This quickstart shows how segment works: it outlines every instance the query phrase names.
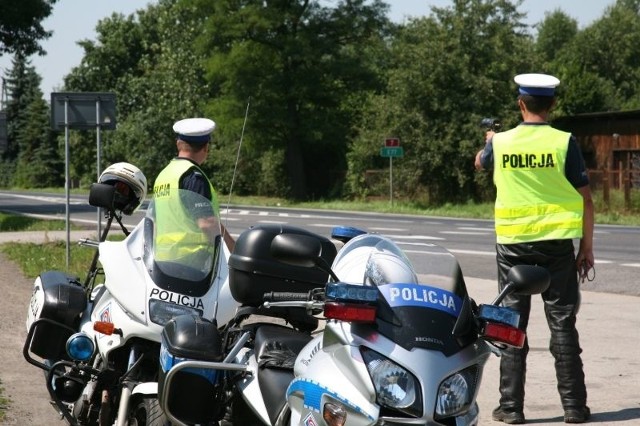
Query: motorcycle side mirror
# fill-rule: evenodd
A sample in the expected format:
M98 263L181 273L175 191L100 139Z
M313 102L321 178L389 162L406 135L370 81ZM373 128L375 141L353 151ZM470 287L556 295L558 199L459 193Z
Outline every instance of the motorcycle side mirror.
M329 274L336 281L340 281L334 273L329 265L322 256L322 245L319 240L308 235L289 233L284 233L276 236L272 241L270 251L272 257L282 262L290 265L311 268L316 267Z
M90 188L89 197L89 203L91 206L104 208L110 211L113 211L113 205L115 194L115 187L112 185L97 183L93 183Z
M507 277L508 283L493 302L492 304L496 305L500 304L505 297L509 294L528 295L538 294L546 291L550 283L550 275L547 269L539 266L531 265L516 265L510 269Z

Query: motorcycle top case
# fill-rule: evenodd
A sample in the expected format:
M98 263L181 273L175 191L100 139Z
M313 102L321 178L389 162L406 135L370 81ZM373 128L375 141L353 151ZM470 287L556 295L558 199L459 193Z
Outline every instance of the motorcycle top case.
M322 245L321 256L330 266L337 253L335 246L329 239L297 227L281 225L257 225L243 232L236 241L235 248L228 261L230 291L235 300L246 306L258 306L262 304L264 294L271 292L306 292L326 284L328 279L328 273L315 268L289 265L279 261L272 257L270 250L272 241L277 235L289 233L304 235L317 239Z
M178 363L189 360L218 362L222 360L222 346L220 334L215 324L197 315L181 315L170 320L163 329L161 337L160 366L158 385L158 394L169 393L167 397L170 412L183 421L196 424L207 423L216 417L215 390L218 380L219 372L213 369L197 368L185 368L174 375L169 388L165 384L167 372Z
M66 358L65 344L68 338L76 331L78 317L85 310L87 303L86 295L82 286L78 283L76 278L57 271L46 271L36 278L27 316L27 329L29 330L34 322L41 319L48 319L56 322L40 322L34 331L30 347L31 352L45 359L59 359Z

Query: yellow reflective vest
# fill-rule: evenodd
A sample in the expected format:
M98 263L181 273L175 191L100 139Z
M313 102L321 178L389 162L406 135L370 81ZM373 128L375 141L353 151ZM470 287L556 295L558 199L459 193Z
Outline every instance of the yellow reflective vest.
M521 125L506 132L497 133L493 136L494 168L493 176L497 191L495 207L495 226L498 244L508 244L557 239L582 238L583 197L565 177L565 166L570 134L553 128L548 125Z
M191 161L175 158L159 174L154 184L155 223L154 242L155 259L161 261L182 259L196 252L204 250L213 253L213 247L211 242L191 216L187 216L179 189L179 185L182 178L189 170L195 168L205 176L204 172ZM214 188L209 181L212 198L211 202L212 210L217 217L217 206ZM194 194L194 198L204 198L204 196ZM181 190L188 195L188 190Z

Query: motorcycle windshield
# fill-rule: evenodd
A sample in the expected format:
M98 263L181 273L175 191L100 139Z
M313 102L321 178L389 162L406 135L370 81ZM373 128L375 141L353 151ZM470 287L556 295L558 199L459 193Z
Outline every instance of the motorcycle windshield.
M145 263L156 285L163 289L182 294L199 297L205 294L212 283L219 253L221 230L219 210L216 202L208 199L192 191L180 189L157 193L149 206L145 220Z
M377 331L409 350L416 347L438 350L448 354L456 352L466 343L453 335L453 329L462 311L462 306L468 295L458 262L452 254L442 247L435 245L420 246L420 262L426 273L418 278L410 261L401 249L392 241L384 236L373 234L367 234L355 238L345 245L334 261L334 270L340 279L352 283L376 286L379 291L377 321Z

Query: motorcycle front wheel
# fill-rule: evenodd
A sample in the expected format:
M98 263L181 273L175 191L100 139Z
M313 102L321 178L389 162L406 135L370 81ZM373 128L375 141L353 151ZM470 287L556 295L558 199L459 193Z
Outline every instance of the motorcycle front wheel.
M138 400L133 406L128 421L128 426L164 426L169 424L166 417L160 407L158 399L153 397L146 397Z

